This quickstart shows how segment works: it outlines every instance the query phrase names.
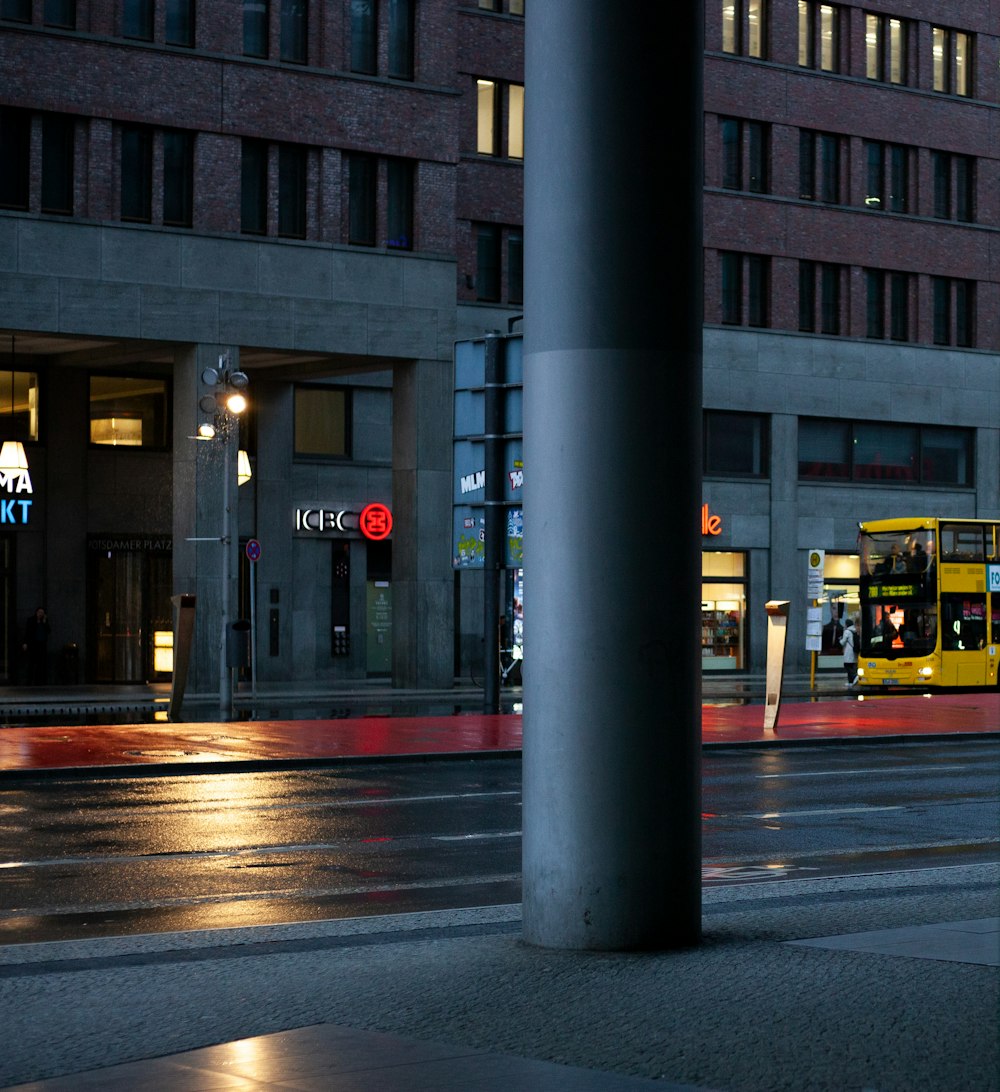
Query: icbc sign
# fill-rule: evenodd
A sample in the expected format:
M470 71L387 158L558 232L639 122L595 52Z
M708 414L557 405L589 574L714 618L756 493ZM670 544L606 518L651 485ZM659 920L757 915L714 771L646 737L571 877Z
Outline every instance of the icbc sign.
M386 506L379 503L370 503L362 511L359 517L359 527L363 535L367 538L374 541L382 540L388 537L392 528L392 517L390 511Z
M369 503L359 513L348 509L304 508L297 509L295 515L295 529L299 532L314 532L332 534L347 534L357 531L370 540L379 541L387 538L391 532L393 523L391 513L388 507L380 503Z

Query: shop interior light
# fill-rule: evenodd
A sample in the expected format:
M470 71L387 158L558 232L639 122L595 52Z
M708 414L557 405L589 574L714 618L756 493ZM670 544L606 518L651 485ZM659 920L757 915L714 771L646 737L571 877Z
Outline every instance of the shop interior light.
M7 471L27 470L28 466L25 452L21 441L3 441L0 451L0 470Z
M238 451L237 472L238 485L242 486L248 482L252 476L252 471L249 458L247 451L241 449Z
M8 440L3 442L0 452L0 471L19 471L28 469L27 458L21 441ZM11 425L15 415L14 393L15 377L15 335L11 334L10 358L11 368Z

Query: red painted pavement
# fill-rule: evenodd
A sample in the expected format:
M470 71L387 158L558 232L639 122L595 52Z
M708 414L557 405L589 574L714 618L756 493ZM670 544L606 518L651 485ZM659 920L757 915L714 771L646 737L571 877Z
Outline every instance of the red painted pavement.
M508 751L521 749L522 716L460 714L434 717L363 717L350 719L216 723L113 725L58 727L0 727L0 770L21 770L140 765L424 755ZM856 701L787 702L782 705L776 734L764 732L762 705L704 705L702 728L703 743L714 744L938 734L969 734L1000 731L1000 693L872 698Z

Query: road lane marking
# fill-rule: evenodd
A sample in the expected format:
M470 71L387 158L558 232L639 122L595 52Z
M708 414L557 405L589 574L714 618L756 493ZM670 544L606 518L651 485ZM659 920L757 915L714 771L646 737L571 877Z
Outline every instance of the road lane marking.
M760 819L774 819L794 817L808 817L877 812L881 812L893 810L905 810L905 806L873 806L864 805L850 807L791 811L780 811L764 813L744 813L742 817Z
M863 769L856 769L845 767L834 770L787 773L760 774L754 775L756 779L775 779L809 777L843 776L847 775L852 776L870 774L905 773L934 773L942 771L954 771L970 769L969 765L946 765L948 766L906 767L894 767Z

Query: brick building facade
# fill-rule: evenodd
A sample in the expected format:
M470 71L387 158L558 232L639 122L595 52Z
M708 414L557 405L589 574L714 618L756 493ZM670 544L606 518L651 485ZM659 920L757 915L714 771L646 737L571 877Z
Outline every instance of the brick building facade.
M397 685L446 686L472 669L478 642L476 575L451 571L451 367L453 341L506 327L522 308L523 2L511 0L6 0L0 6L0 348L10 364L0 375L0 425L25 443L34 488L29 518L0 528L6 603L0 677L17 678L18 627L40 601L52 614L52 677L71 668L57 658L65 644L80 649L79 677L104 682L168 677L154 670L154 633L169 629L169 593L197 593L199 615L193 689L208 693L217 683L221 610L219 505L231 494L232 615L246 613L254 579L258 678L328 683L389 674ZM840 6L788 0L707 0L705 55L705 503L715 517L705 551L705 669L761 669L765 600L803 597L806 548L824 547L834 559L830 586L849 589L856 520L882 514L1000 515L999 226L997 33L980 3ZM195 441L219 358L250 376L251 412L240 433L255 473L247 486L225 488L220 444ZM363 536L356 516L372 500L392 507L392 548ZM250 566L240 545L259 540L262 557ZM890 447L870 451L876 427L892 435Z

